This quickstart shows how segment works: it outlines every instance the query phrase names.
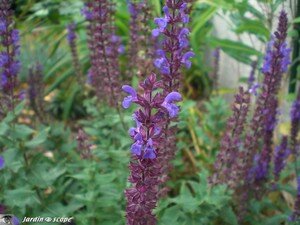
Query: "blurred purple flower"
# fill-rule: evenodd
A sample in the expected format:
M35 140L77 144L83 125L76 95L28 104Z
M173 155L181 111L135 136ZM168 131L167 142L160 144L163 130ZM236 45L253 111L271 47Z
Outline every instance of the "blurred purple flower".
M5 167L5 163L4 158L3 156L0 156L0 170L4 168Z
M123 108L127 109L128 108L129 108L132 102L136 100L137 100L137 94L135 90L135 89L128 85L123 85L122 88L123 91L129 94L129 96L125 97L122 103Z

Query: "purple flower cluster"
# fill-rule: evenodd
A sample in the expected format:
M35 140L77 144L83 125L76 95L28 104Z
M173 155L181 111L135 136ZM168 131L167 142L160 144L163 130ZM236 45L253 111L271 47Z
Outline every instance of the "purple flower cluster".
M244 167L244 175L249 174L249 172L253 166L254 160L254 156L258 154L259 156L258 167L268 172L273 150L273 135L277 120L278 110L278 96L277 96L280 86L283 74L287 70L287 66L289 61L289 53L290 51L287 47L286 40L288 23L286 14L283 10L280 14L278 27L268 46L262 71L264 75L264 79L262 83L261 92L257 99L256 106L250 125L252 131L247 134L245 142L245 149L247 154ZM255 176L263 179L256 180L255 182L262 182L267 178L264 176ZM249 188L249 181L251 184L251 179L249 179L244 182ZM261 149L261 145L262 143L262 149L259 153L258 149Z
M11 9L10 0L3 0L0 4L0 43L3 47L0 53L0 62L1 78L1 82L2 94L10 96L9 108L14 108L14 101L15 97L14 94L14 90L17 84L17 77L20 67L20 63L17 59L20 53L19 38L19 31L13 28L13 19L12 21L13 12Z
M0 156L0 170L4 168L5 166L5 161L3 157L4 156Z
M160 18L155 18L154 21L157 27L152 32L152 36L156 38L163 37L162 48L157 50L156 53L157 57L154 61L154 65L160 72L163 76L162 77L163 82L166 88L164 89L168 92L172 92L174 90L178 90L179 88L180 79L181 75L180 71L182 66L189 68L191 67L191 63L190 59L194 57L194 53L188 50L189 44L188 36L190 32L188 28L182 25L189 23L189 15L188 17L189 10L188 6L187 1L181 0L177 1L167 0L165 6L163 7L164 17Z
M84 84L83 80L83 76L81 70L81 68L78 56L76 41L77 37L75 31L76 27L76 23L72 23L67 26L67 40L70 47L72 57L72 61L74 68L76 74L77 82L82 85Z
M220 152L217 159L216 166L216 173L212 183L224 183L234 188L238 201L244 204L239 204L239 218L242 219L247 208L247 202L252 195L259 199L262 194L269 177L271 160L273 155L273 136L277 121L278 113L278 94L280 87L283 73L287 71L287 67L290 61L289 56L290 51L287 47L286 41L288 24L286 12L282 11L280 14L278 27L267 48L264 64L262 70L264 77L263 81L261 85L261 90L256 100L255 109L249 124L247 122L247 114L250 101L247 97L247 101L242 104L236 99L233 110L234 114L229 120L227 124L228 127L223 139ZM284 165L284 161L288 155L285 138L276 151L275 156L275 163L274 174L278 176ZM244 134L243 129L247 125L248 132ZM240 91L241 99L246 94ZM251 76L249 81L252 84L254 78ZM253 86L248 90L247 95L252 90Z
M215 171L216 171L212 180L212 183L225 183L231 187L235 189L235 185L238 185L241 178L241 172L242 165L240 159L242 159L244 153L242 150L242 137L246 125L246 121L249 110L250 104L250 94L241 87L239 89L239 93L235 95L235 100L232 106L232 110L233 112L232 116L228 119L227 124L226 131L222 139L220 152L218 153L217 160L215 164Z
M128 8L130 15L130 22L129 26L130 36L128 54L129 59L127 73L127 78L132 78L132 74L136 74L143 79L153 70L153 65L152 60L154 53L154 47L148 47L150 46L154 46L153 39L148 38L151 33L150 27L148 23L151 18L151 13L150 4L148 4L146 0L133 0L128 2Z
M161 47L156 50L156 57L153 63L161 75L163 94L166 99L164 104L169 112L174 112L175 115L179 110L173 104L168 102L167 96L170 95L176 99L176 95L170 93L174 92L178 92L182 78L182 72L181 74L182 67L191 68L191 63L190 59L195 55L189 48L189 30L186 26L189 21L189 17L190 9L188 5L188 1L182 0L177 1L167 0L165 5L163 8L164 16L160 18L155 18L154 21L157 27L152 31L152 36L159 40L156 42L161 42ZM177 132L177 127L173 125L177 118L171 113L165 121L165 123L162 129L162 133L164 133L165 140L162 144L164 149L162 153L159 157L159 161L161 165L162 177L160 186L163 189L164 183L167 181L169 172L172 167L170 164L175 155L176 149L176 144L175 135ZM163 190L161 190L161 195L163 195Z
M188 22L188 14L189 10L186 1L176 1L167 0L166 4L163 8L165 14L163 18L156 18L154 22L158 25L152 32L153 38L162 38L162 48L156 51L157 56L154 61L154 66L157 68L161 75L159 80L153 73L140 84L141 94L130 86L124 85L122 90L129 94L124 99L122 104L124 108L128 108L133 103L139 105L133 116L136 126L130 129L129 133L134 142L131 147L132 159L130 166L131 174L129 179L133 186L126 190L127 204L126 212L127 224L156 224L156 219L153 213L158 197L162 196L163 188L170 166L170 161L173 157L176 148L175 136L176 128L170 123L176 121L180 108L176 103L182 100L180 93L178 92L181 75L180 71L182 66L191 67L190 58L194 56L194 52L188 51L188 38L189 30L182 25Z
M118 58L119 54L123 52L124 48L121 44L121 40L115 33L115 27L113 18L114 4L107 0L89 0L81 11L89 23L88 28L88 46L90 50L91 66L88 75L100 101L107 101L112 106L118 108L118 100L119 94L118 89L120 77Z
M288 138L287 136L283 136L281 142L281 144L275 148L274 163L274 177L275 181L278 181L279 179L280 174L286 164L286 160L290 154L290 150L288 148Z
M141 95L129 85L125 85L121 88L130 95L125 97L122 104L124 108L128 108L133 102L140 107L133 113L133 119L135 122L135 127L130 128L129 133L133 141L131 148L132 158L130 165L130 169L131 173L128 180L132 183L132 187L126 190L125 193L127 200L127 206L126 210L127 224L156 224L156 219L153 210L156 206L158 195L158 186L160 183L159 179L162 175L161 166L159 160L163 150L164 134L162 131L166 118L166 113L171 117L177 116L179 109L175 103L181 100L181 95L177 92L173 92L169 94L164 98L161 88L161 82L157 78L155 74L151 74L144 82L140 83Z

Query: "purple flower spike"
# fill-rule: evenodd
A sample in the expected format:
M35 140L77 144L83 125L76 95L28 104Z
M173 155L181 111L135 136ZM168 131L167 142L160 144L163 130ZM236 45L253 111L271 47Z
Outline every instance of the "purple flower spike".
M3 157L1 155L0 158L0 170L4 168L5 166L5 162Z
M196 55L191 51L188 52L183 55L181 63L185 64L185 65L188 70L191 66L191 63L190 58L194 57Z
M129 94L129 96L125 97L122 103L123 108L127 109L128 108L129 108L132 102L137 99L137 94L135 90L135 89L128 85L124 85L122 88L123 91Z
M182 100L180 93L176 92L170 92L166 97L163 103L162 102L162 106L168 110L169 114L170 117L173 118L177 116L179 112L179 107L173 102L177 102Z

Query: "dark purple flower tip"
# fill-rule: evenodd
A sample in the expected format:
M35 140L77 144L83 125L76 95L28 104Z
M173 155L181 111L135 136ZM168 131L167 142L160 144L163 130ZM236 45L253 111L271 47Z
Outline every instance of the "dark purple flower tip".
M191 66L191 63L190 58L194 57L195 56L194 52L190 51L186 53L185 53L182 58L181 63L185 64L185 65L188 70Z
M135 155L140 156L141 154L143 145L138 141L134 143L131 147L131 153Z
M123 85L122 88L123 91L129 94L129 96L125 97L122 103L123 108L127 109L128 108L129 108L132 102L133 101L137 99L137 94L135 90L135 89L128 85Z
M67 25L67 39L69 43L73 42L76 38L75 30L76 26L74 23L70 23L72 24Z
M4 168L5 166L5 162L3 157L1 155L0 158L0 170Z
M165 98L164 102L162 104L163 107L166 108L169 113L169 116L172 118L177 116L179 112L179 107L173 102L177 102L182 100L180 93L176 92L170 92Z

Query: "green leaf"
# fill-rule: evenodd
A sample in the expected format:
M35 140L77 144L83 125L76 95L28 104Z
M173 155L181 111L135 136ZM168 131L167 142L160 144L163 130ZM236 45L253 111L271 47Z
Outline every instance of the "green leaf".
M300 17L298 17L294 19L293 22L294 23L300 23Z
M207 40L210 44L211 46L215 48L219 47L226 53L237 60L244 63L249 64L252 62L250 56L260 56L261 54L260 52L253 48L247 45L237 41L233 41L228 39L220 39L213 37L212 37Z
M47 139L48 133L50 129L48 126L47 128L46 128L37 134L32 140L27 142L25 145L26 147L30 148L34 148L40 145L46 141Z
M242 22L235 30L237 34L246 33L244 32L249 33L254 34L254 35L263 37L263 40L267 41L270 37L270 32L268 28L264 25L262 21L258 20L256 20L244 19Z

